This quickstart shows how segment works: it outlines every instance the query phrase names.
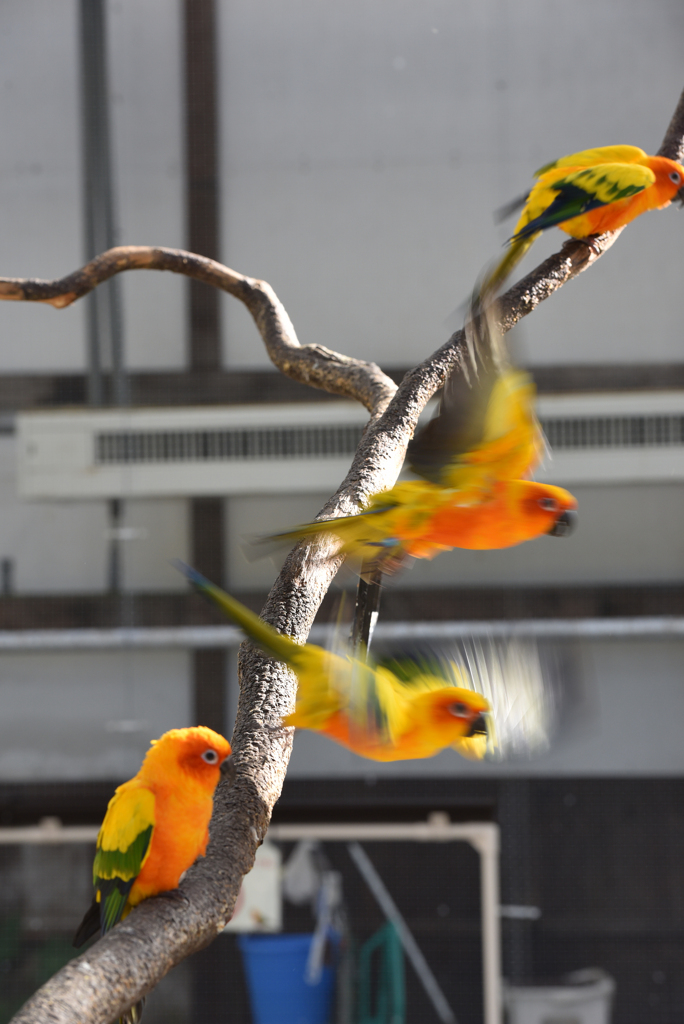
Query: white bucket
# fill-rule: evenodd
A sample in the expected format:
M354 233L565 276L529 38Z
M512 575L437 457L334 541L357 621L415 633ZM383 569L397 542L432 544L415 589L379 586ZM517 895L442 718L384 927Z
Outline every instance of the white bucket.
M601 969L590 968L569 974L562 985L534 986L504 986L504 997L509 1024L610 1024L612 1000L615 989L615 981Z

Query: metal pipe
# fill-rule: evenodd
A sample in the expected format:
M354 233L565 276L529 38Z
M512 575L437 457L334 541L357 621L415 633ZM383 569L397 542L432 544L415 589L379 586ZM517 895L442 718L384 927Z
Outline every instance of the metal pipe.
M603 639L628 638L640 639L684 636L684 616L587 619L550 619L424 622L380 622L375 629L374 638L383 641L450 640L484 637L505 637ZM99 629L29 630L0 631L0 653L49 650L149 649L195 649L239 646L245 636L234 626L180 626L176 627L147 627ZM315 625L310 632L310 642L325 643L334 633L333 626Z
M499 1024L502 1019L501 969L502 965L500 915L499 868L499 827L490 825L472 836L470 842L480 855L480 877L481 899L483 989L484 1009L484 1024Z

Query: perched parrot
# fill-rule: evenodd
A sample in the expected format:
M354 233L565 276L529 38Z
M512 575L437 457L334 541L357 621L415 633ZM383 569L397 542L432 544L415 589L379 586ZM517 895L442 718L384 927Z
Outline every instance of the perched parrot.
M200 574L182 563L175 563L198 590L209 598L267 653L288 665L298 677L297 708L282 723L320 732L363 757L378 761L389 761L430 757L449 745L466 757L481 758L486 750L488 701L469 687L473 678L464 665L435 658L382 664L348 653L337 653L309 643L302 645L279 633L255 614Z
M339 537L342 551L362 566L362 576L373 570L391 574L411 558L430 558L451 548L490 549L510 547L546 534L563 537L570 532L576 517L576 500L566 489L526 479L547 449L534 409L535 388L528 374L507 367L500 337L491 309L474 308L465 329L471 356L470 381L458 366L446 382L439 413L416 437L409 448L407 462L421 480L401 481L388 491L371 496L368 506L357 515L306 524L276 535L251 539L256 548L325 533Z
M648 210L665 208L674 199L684 183L684 166L668 158L648 155L639 147L619 145L585 150L562 158L539 169L534 175L538 180L525 198L512 204L506 212L512 212L518 205L525 205L510 241L508 252L483 283L482 295L489 294L499 288L542 231L557 226L575 239L617 230Z
M94 899L75 935L74 946L78 947L98 931L103 935L127 916L131 909L146 898L178 887L182 875L198 857L204 855L209 837L208 826L212 811L214 791L221 777L232 769L231 748L226 739L206 726L170 730L152 744L137 775L116 789L98 834L93 869ZM143 1010L140 1002L121 1019L135 1024Z

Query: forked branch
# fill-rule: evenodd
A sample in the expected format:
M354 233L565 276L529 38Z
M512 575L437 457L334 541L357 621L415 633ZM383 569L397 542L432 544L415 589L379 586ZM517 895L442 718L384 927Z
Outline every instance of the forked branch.
M278 726L294 704L295 679L288 670L245 643L240 652L241 694L233 739L238 778L232 787L221 786L217 793L207 856L192 866L177 895L163 895L143 902L124 922L55 975L26 1004L13 1020L18 1024L105 1024L151 990L174 965L212 940L230 919L243 875L251 869L257 847L266 834L273 806L280 793L291 750L291 731ZM203 257L177 250L148 247L122 247L103 254L84 268L57 282L0 278L0 298L68 305L114 274L131 269L168 270L201 280L232 294L248 306L274 364L295 379L362 402L372 416L344 482L320 514L331 518L354 511L367 496L393 485L422 409L452 369L466 358L462 331L405 376L399 388L373 364L354 360L317 346L300 346L287 314L268 284L247 278ZM323 538L314 544L300 544L290 553L262 612L264 619L298 640L305 640L321 601L340 562ZM501 299L500 316L505 331L535 309L538 304L593 263L615 242L618 232L588 241L570 241L510 290ZM661 154L681 159L684 149L684 93L663 143Z

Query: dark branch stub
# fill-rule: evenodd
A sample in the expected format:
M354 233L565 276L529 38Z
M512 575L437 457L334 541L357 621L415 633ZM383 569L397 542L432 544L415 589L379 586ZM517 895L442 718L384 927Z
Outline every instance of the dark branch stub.
M370 567L366 570L362 569L357 588L357 592L355 610L351 633L351 644L354 655L366 657L371 646L373 632L378 618L382 592L382 582L383 574L381 569Z

